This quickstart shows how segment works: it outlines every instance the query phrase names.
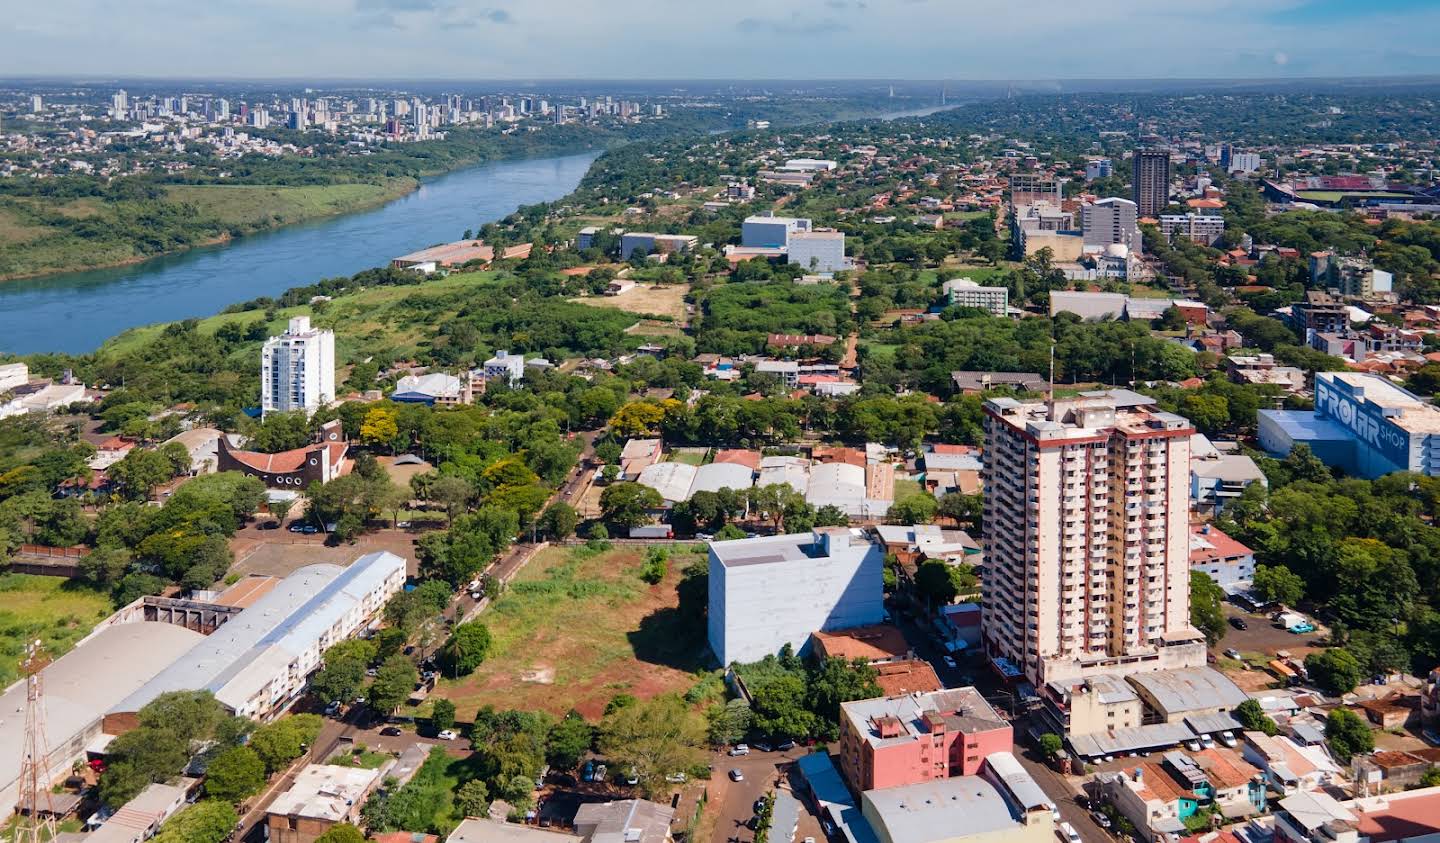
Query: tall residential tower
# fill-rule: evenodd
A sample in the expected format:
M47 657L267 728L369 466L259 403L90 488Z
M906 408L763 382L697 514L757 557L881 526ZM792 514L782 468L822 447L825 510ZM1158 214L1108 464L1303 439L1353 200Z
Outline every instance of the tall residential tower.
M1160 149L1142 149L1135 152L1133 162L1132 186L1134 193L1134 201L1141 217L1157 217L1169 205L1169 189L1171 177L1170 154L1168 150Z
M290 319L287 331L282 335L268 339L263 346L261 364L262 413L304 410L308 416L321 406L335 401L335 360L334 335L333 331L311 328L309 317L299 316Z
M1122 389L1045 402L1024 402L1002 397L986 402L984 635L988 654L1004 672L1023 675L1038 686L1049 681L1206 665L1204 638L1190 624L1188 488L1191 426L1185 418L1153 409L1154 400Z

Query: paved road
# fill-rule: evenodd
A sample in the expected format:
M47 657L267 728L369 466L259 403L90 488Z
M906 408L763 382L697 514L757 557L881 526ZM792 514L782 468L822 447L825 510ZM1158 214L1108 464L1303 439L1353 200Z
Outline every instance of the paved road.
M709 784L711 810L718 812L713 843L753 843L755 835L751 823L754 813L754 802L764 794L775 789L791 761L809 751L802 746L785 753L774 752L766 753L753 749L748 756L732 757L722 752L713 758L714 774ZM740 769L745 778L737 783L728 777L731 769ZM775 843L789 843L789 841L772 838ZM800 827L805 828L803 815ZM814 836L801 833L799 837Z

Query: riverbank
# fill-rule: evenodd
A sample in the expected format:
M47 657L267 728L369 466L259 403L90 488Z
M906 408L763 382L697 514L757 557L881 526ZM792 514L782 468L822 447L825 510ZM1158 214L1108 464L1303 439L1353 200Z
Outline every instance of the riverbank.
M388 264L392 258L436 243L458 238L464 230L502 219L522 206L556 200L572 192L600 152L593 151L579 154L493 162L417 182L419 187L370 209L264 230L217 246L196 248L126 266L54 275L0 284L0 353L58 352L82 355L129 328L215 314L229 304L262 296L277 296L290 289ZM228 203L229 208L245 204L235 198ZM264 197L248 197L261 204Z

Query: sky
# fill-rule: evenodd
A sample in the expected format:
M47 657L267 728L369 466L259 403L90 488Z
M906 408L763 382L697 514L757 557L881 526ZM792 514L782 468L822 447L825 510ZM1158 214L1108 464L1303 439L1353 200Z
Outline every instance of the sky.
M0 18L0 76L49 75L104 77L427 79L924 79L1209 78L1440 74L1440 0L1212 0L1206 3L1174 3L1152 0L549 0L5 0Z

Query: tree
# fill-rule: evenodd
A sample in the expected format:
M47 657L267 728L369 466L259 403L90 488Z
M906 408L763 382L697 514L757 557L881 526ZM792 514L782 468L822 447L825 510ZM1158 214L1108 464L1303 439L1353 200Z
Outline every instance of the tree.
M465 817L479 817L484 816L490 803L488 789L484 781L479 779L471 779L461 785L456 795L455 804L459 813Z
M225 750L212 759L206 770L205 791L207 796L228 803L238 803L262 790L266 781L265 764L255 750L248 746L238 746Z
M621 438L628 438L642 436L655 432L666 415L666 407L659 403L636 401L623 406L609 419L609 425L614 436Z
M377 656L378 647L375 641L362 639L347 639L336 644L326 651L322 668L311 678L310 691L325 702L342 702L353 698L363 683L366 669Z
M476 621L458 625L454 630L450 639L445 648L445 657L453 678L470 674L484 662L490 651L492 643L490 631L484 623Z
M816 527L833 526L845 526L849 524L849 516L839 507L832 504L827 504L820 507L816 510L814 522Z
M705 733L700 720L679 695L668 694L624 707L606 716L599 727L598 748L618 766L632 770L639 780L642 791L651 796L666 792L665 775L688 769L704 757Z
M407 699L416 686L419 676L416 666L407 658L397 654L385 660L377 670L377 674L369 690L369 705L378 712L388 715Z
M1363 674L1361 666L1354 656L1344 649L1336 648L1317 653L1311 653L1305 657L1305 669L1313 681L1328 693L1336 696L1350 692L1363 680Z
M161 826L160 832L152 839L152 843L221 843L233 833L239 822L239 818L231 805L219 800L208 799L189 806L173 816ZM110 775L108 768L105 777Z
M806 678L807 692L806 703L809 710L828 724L838 724L841 703L881 696L881 689L877 683L878 671L865 660L860 657L849 663L840 657L833 656L819 661L810 668Z
M323 722L320 716L312 714L303 714L287 717L258 727L251 736L247 745L255 751L264 764L267 774L273 774L284 768L305 752L307 747L313 745L319 734Z
M635 527L648 523L650 511L660 508L664 502L659 492L649 487L630 482L619 482L606 487L601 496L602 515L606 521L622 527Z
M167 731L186 744L209 739L225 715L224 709L209 691L174 691L161 694L137 712L137 720L142 728Z
M1440 786L1440 766L1430 766L1422 775L1418 783L1419 788L1428 788Z
M579 516L575 508L564 502L556 502L547 508L540 518L539 529L553 540L562 541L573 535L579 522Z
M1039 737L1039 748L1043 756L1048 760L1052 761L1058 758L1063 749L1063 742L1059 735L1050 732L1046 732Z
M1264 600L1291 606L1295 605L1303 596L1305 583L1301 577L1283 566L1269 566L1257 565L1253 576L1252 587L1256 594Z
M721 704L712 705L706 712L708 724L707 736L712 745L719 746L736 743L742 740L751 728L753 717L749 703L742 699L736 698Z
M668 573L669 567L669 553L664 547L651 547L647 551L639 576L645 582L652 585L660 583Z
M973 528L980 528L983 511L983 495L978 493L969 495L957 492L952 492L941 497L938 502L937 514Z
M1325 733L1327 744L1338 761L1347 764L1354 755L1370 752L1374 749L1374 737L1367 723L1360 717L1345 707L1332 710L1326 720Z
M122 489L126 497L133 500L146 500L154 489L174 477L173 465L164 455L157 451L134 448L122 459L109 467L107 476Z
M932 494L922 492L903 498L892 505L889 513L889 517L892 523L910 525L928 524L933 521L938 510L938 503Z
M364 843L366 837L356 826L346 823L341 823L332 826L315 839L315 843Z
M1246 731L1259 731L1272 736L1278 733L1278 725L1265 712L1257 700L1253 699L1247 699L1234 709L1232 713L1235 718Z
M764 734L797 738L809 736L817 730L815 716L806 705L807 689L803 675L787 671L780 671L758 678L750 683L754 729Z
M747 492L750 508L767 518L773 526L777 534L784 532L784 526L787 515L794 510L797 500L802 504L805 500L794 488L785 483L775 483L762 486L754 486Z
M546 761L553 767L561 769L572 769L578 764L580 759L593 745L595 737L595 729L576 712L572 711L552 726L548 734L546 744Z
M361 425L359 433L361 441L367 444L389 447L393 444L399 435L398 415L395 410L380 406L376 406L368 410Z
M436 732L448 730L454 727L456 719L456 707L453 701L445 698L436 698L432 705L431 718L431 725Z
M1204 633L1208 644L1213 646L1223 638L1226 624L1223 608L1225 594L1218 584L1205 573L1191 570L1190 575L1191 613L1191 623L1198 630Z

